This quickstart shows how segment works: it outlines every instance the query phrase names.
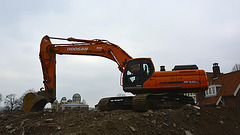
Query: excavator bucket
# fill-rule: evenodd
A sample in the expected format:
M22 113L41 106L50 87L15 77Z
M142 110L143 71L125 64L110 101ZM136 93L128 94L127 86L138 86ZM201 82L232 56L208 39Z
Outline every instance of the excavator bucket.
M40 95L37 93L30 93L26 94L23 100L23 106L24 112L31 112L42 111L45 106L48 102L48 101L45 96L41 95Z

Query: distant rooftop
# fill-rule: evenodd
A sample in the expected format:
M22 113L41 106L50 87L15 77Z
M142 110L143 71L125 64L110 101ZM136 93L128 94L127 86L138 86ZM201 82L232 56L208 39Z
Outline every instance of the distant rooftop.
M73 103L62 104L62 106L77 106L75 105L79 106L83 106L87 104L83 104L72 102Z

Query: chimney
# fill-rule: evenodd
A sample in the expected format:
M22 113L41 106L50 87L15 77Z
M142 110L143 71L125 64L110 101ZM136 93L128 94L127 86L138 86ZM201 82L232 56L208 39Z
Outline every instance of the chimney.
M165 68L165 66L160 66L160 71L166 71Z
M213 63L213 68L212 66L213 70L213 76L214 74L213 78L215 78L219 76L220 74L220 66L219 68L218 63Z

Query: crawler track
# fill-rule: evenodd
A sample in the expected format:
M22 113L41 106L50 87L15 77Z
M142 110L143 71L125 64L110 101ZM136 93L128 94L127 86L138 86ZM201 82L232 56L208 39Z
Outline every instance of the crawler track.
M104 98L100 100L98 104L99 110L103 111L120 110L133 110L139 112L141 112L146 111L150 109L155 110L165 108L179 108L184 105L187 104L194 104L194 100L190 97L179 94L169 94L164 93L160 94L140 94L135 96L121 97L116 97Z
M132 100L133 96L128 96L126 97L114 97L104 98L99 101L98 106L99 110L104 111L119 110L132 110Z

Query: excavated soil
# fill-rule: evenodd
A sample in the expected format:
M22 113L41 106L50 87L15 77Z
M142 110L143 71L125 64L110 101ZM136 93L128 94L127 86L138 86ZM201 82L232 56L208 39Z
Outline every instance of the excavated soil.
M18 112L13 112L0 115L0 134L35 135L60 135L64 134L69 135L119 135L125 134L130 135L161 135L170 135L174 134L181 135L192 135L190 134L199 135L218 135L223 134L230 135L240 134L240 112L233 108L217 107L205 107L200 109L194 106L187 105L177 109L165 109L153 111L154 110L149 110L146 112L135 112L128 110L117 110L108 112L92 111L76 111L66 110L58 112L54 112L48 111L28 113Z

